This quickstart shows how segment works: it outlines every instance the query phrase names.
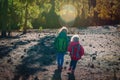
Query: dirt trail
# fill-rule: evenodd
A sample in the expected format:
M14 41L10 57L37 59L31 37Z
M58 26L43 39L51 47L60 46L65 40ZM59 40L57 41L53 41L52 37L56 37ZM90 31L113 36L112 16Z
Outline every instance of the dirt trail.
M79 34L81 43L85 49L85 54L79 62L78 62L76 70L74 75L70 74L67 74L68 71L67 70L69 66L70 59L69 55L65 55L64 67L62 72L61 73L57 70L56 57L56 56L53 43L55 38L55 33L47 33L43 32L41 33L35 32L31 32L33 33L28 33L24 35L18 35L16 38L0 39L0 80L120 80L120 51L119 53L120 46L120 33L118 32L101 33L97 34L96 33L92 34L86 33L88 34L82 33L84 34ZM74 34L69 34L69 39L72 35Z

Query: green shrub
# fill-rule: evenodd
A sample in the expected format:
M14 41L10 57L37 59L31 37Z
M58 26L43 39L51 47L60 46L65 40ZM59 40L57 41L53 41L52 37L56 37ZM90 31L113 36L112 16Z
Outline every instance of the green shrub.
M40 26L39 29L40 33L43 29L42 26Z

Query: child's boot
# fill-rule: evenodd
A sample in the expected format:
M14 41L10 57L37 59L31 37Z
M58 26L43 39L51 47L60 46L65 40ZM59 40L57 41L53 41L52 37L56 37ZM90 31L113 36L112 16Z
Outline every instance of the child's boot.
M69 67L68 71L71 71L71 67Z
M62 67L60 66L58 66L58 70L61 72L62 71Z
M72 73L71 72L71 67L69 67L68 70L68 74Z
M71 70L71 74L74 74L75 71L73 70Z

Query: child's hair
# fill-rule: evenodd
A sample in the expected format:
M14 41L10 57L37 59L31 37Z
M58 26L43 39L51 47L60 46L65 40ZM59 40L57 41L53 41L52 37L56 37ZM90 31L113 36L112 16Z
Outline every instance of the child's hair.
M68 31L67 27L63 26L59 31L58 33L64 32L67 33Z
M71 42L79 42L79 35L75 34L77 35L73 35L71 39Z

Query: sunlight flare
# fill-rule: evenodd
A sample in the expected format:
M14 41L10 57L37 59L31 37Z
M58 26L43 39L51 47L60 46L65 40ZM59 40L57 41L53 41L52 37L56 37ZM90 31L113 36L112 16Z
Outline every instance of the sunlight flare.
M73 25L75 20L77 16L77 10L76 9L73 5L69 4L65 4L67 5L63 5L60 10L60 21L61 25L65 25L72 26Z

